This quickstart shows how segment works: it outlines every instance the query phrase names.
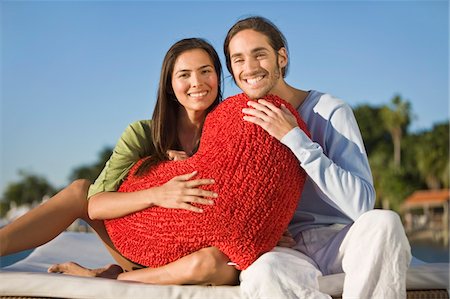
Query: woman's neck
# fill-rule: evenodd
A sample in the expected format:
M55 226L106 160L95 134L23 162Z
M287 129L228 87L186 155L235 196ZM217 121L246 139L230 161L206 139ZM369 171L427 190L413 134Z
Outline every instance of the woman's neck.
M190 156L194 153L193 152L197 146L199 138L200 140L201 131L204 119L204 114L189 115L184 111L180 111L178 125L178 136L180 143L180 145L185 152Z

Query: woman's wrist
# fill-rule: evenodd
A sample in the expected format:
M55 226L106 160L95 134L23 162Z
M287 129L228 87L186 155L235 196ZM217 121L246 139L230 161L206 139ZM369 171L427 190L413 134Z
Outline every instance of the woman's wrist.
M144 203L147 207L148 208L157 205L159 196L159 191L160 187L151 187L151 188L143 190L141 195Z

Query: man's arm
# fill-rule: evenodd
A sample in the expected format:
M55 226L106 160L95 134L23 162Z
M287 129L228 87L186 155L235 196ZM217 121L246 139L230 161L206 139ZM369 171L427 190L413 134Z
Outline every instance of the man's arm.
M327 125L321 131L324 148L318 143L311 140L297 125L295 118L289 110L283 106L278 108L263 100L259 100L258 103L248 104L255 109L245 109L244 113L249 114L244 119L259 125L269 133L291 149L309 176L315 183L322 199L354 220L366 211L373 208L375 201L375 191L369 164L359 129L352 111L348 105L344 104L337 105L328 116Z

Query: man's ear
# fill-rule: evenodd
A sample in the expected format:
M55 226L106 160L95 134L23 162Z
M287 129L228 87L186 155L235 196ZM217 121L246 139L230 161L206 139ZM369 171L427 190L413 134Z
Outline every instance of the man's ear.
M288 56L286 48L283 47L278 50L278 62L280 67L282 68L286 66L288 61Z

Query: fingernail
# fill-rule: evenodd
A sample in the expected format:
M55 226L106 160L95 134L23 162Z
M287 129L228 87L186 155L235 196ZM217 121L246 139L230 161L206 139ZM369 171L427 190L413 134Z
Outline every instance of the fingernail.
M210 200L208 200L208 204L212 205L213 203L214 205L214 201Z
M219 196L217 195L219 194L215 193L214 192L213 197L217 198Z

